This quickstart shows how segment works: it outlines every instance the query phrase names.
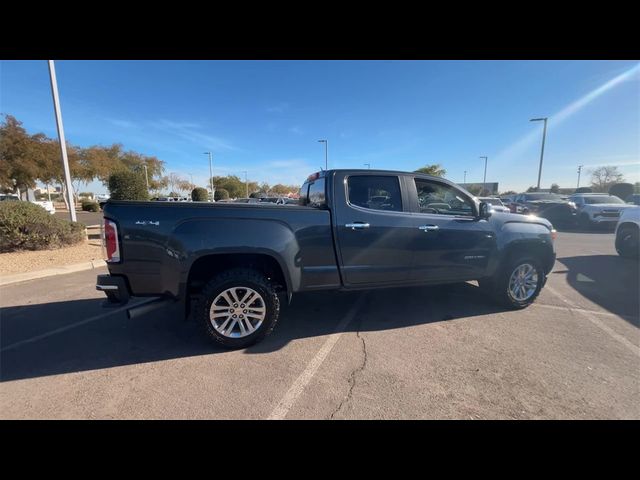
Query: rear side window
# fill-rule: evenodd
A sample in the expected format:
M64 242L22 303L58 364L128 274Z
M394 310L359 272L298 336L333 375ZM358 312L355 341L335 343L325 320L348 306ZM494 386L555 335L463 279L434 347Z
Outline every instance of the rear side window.
M308 196L308 206L319 208L326 206L325 187L325 178L319 178L309 185Z
M364 175L362 176L352 176L348 177L348 195L349 203L359 207L378 210L398 211L402 211L402 204L399 180L397 176L382 176Z

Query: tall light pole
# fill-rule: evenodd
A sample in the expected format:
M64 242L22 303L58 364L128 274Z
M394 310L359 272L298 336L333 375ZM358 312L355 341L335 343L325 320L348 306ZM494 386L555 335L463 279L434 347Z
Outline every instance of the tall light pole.
M464 178L463 183L466 184L466 176L467 172L465 169L464 174Z
M481 156L478 158L486 160L485 161L484 173L483 182L483 188L485 191L486 193L486 177L487 165L488 157L486 156Z
M544 122L542 142L540 158L539 171L538 175L537 190L539 191L540 189L541 175L543 160L545 142L548 116L539 118L530 119L531 122L540 121Z
M582 167L585 165L580 165L579 164L577 174L578 172L577 188L579 188L580 183L580 179Z
M213 176L212 175L212 153L210 152L205 152L202 154L208 154L209 158L210 176L210 183L211 191L212 199L211 197L212 202L215 201L214 196Z
M368 168L369 170L370 168L370 163L364 163L364 166L365 164Z
M147 191L149 191L149 187L148 172L147 166L146 163L143 167L145 172L145 176L146 182Z
M328 168L328 140L324 139L320 139L322 140L318 140L318 142L326 144L325 145L325 170L329 169Z
M249 198L248 186L247 171L244 171L245 176L246 194L246 198Z
M77 221L71 180L64 133L61 111L60 107L54 61L52 60L48 60L51 87L52 91L57 128L57 129L62 157L65 181L71 221L75 222Z

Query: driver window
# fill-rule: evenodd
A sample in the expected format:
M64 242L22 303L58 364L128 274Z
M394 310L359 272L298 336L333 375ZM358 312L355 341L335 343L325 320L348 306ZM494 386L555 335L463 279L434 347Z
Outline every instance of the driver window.
M452 215L475 216L472 201L456 189L448 185L429 181L424 179L416 178L415 181L418 197L419 208L421 213Z

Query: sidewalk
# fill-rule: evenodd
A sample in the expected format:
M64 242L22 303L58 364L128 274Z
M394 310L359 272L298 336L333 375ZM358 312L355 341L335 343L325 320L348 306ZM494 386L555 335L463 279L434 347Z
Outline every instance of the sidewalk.
M89 269L98 268L105 265L102 255L100 239L90 239L82 244L54 250L30 251L24 251L0 254L0 286L17 282Z

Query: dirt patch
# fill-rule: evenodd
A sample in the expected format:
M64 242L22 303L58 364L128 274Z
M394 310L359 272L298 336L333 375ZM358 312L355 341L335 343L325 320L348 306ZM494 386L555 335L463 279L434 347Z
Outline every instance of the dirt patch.
M74 246L53 250L31 251L25 251L6 253L0 254L0 275L7 275L41 270L56 267L92 261L93 260L102 260L101 243L99 239L91 239Z

